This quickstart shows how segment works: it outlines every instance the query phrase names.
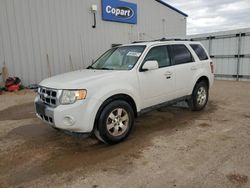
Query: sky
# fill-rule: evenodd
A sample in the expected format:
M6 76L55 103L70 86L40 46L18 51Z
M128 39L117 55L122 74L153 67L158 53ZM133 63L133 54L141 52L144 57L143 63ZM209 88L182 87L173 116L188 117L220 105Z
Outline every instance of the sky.
M187 35L193 34L206 33L212 32L229 30L250 27L250 0L165 0L165 2L171 5L185 13L188 14L187 23Z

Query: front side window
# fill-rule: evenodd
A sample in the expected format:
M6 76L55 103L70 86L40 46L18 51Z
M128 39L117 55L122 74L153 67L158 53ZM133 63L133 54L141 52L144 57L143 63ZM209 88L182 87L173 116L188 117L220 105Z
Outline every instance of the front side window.
M178 44L174 45L171 45L172 52L173 56L174 64L178 65L179 64L189 63L194 61L192 55L186 46L182 44Z
M197 44L192 44L190 45L195 52L197 56L198 56L201 61L203 60L207 60L208 58L208 57L205 51L201 45Z
M144 64L147 61L151 60L156 61L158 62L159 68L166 67L166 66L170 66L170 58L168 53L167 48L166 46L156 46L158 47L154 47L149 51L144 60Z
M139 46L125 46L121 47L113 48L109 50L100 57L92 66L88 67L90 69L111 70L131 70L135 65L143 52L145 48L145 46L141 45Z

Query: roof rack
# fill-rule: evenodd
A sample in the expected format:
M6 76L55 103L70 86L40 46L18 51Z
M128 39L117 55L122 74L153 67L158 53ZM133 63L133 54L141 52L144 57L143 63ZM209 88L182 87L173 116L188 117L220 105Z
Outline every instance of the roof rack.
M185 39L175 38L169 38L171 39L165 38L161 38L163 39L154 40L157 41L191 41L189 39Z
M149 42L153 42L151 41L133 41L132 44L140 43Z
M135 41L131 43L133 44L147 42L154 42L161 41L159 42L170 41L192 41L192 39L186 39L172 38L168 39L166 38L163 38L154 40L142 41Z
M193 41L189 39L172 38L167 39L169 38L162 38L160 39L145 41L136 41L132 42L133 44L138 43L150 42L154 42L161 41L159 42L168 41Z

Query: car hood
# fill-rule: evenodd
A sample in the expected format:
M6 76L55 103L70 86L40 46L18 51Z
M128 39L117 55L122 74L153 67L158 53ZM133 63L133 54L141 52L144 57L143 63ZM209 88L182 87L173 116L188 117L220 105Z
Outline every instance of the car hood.
M114 72L118 72L119 71L105 70L99 70L87 69L83 69L85 70L80 70L72 72L70 72L62 74L48 78L42 81L39 85L42 86L50 88L59 89L84 89L86 85L91 83L89 82L93 82L93 81L113 76Z

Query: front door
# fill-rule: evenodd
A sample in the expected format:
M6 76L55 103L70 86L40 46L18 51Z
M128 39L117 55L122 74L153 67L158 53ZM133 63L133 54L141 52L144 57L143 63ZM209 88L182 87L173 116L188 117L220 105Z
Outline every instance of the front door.
M171 59L168 52L167 46L158 46L150 49L145 58L141 66L142 67L145 62L150 60L157 61L159 66L159 68L154 70L142 71L141 70L138 74L140 87L140 92L143 103L143 108L145 108L165 102L170 100L173 99L175 90L175 73L174 69L171 65Z

